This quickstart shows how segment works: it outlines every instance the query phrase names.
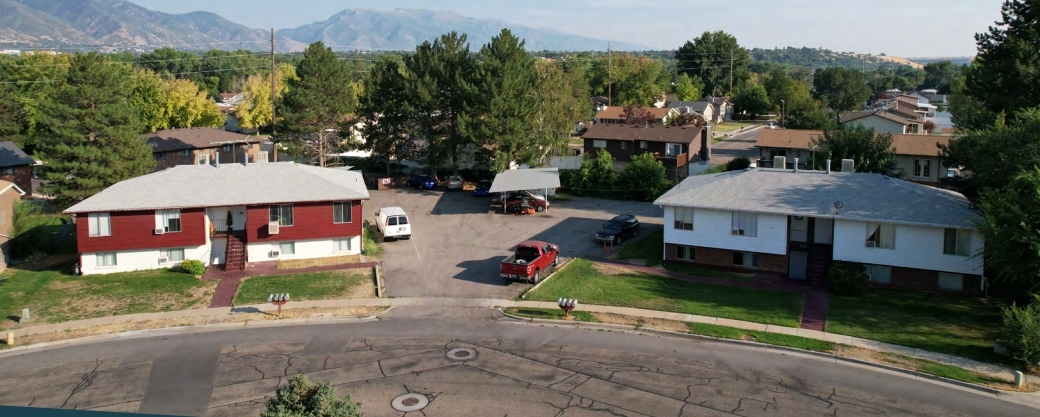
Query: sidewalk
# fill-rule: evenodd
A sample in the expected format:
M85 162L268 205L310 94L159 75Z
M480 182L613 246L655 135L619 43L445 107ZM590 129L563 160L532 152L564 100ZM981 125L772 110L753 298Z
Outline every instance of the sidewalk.
M633 308L582 304L577 311L619 314L629 316L711 324L742 329L797 336L908 356L959 367L1006 380L1012 379L1012 370L1001 366L979 362L969 359L871 340L807 329L771 325L721 318ZM516 301L496 299L443 298L369 298L359 299L303 301L289 301L282 309L328 308L372 306L422 306L504 308L512 307L558 309L556 302ZM237 311L250 311L273 312L278 308L270 303L249 306L213 308L157 313L151 313L106 317L27 327L14 331L16 339L28 335L60 332L118 323L157 320L172 318L218 316L231 314ZM1040 377L1026 376L1029 383L1040 383Z

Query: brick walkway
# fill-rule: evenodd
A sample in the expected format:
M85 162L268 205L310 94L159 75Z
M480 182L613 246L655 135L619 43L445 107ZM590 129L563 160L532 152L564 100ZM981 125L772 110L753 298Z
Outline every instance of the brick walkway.
M352 263L290 269L277 269L277 261L249 263L244 271L225 271L222 266L213 265L208 268L202 278L204 281L219 280L215 293L209 306L210 308L227 307L232 306L234 296L242 280L252 277L276 275L295 274L374 267L379 264L375 262Z
M662 276L680 280L716 285L760 289L778 291L794 292L806 295L806 299L803 305L800 327L804 329L823 331L825 326L829 297L825 289L813 287L798 281L789 280L780 275L764 274L758 274L755 281L748 282L709 277L696 276L668 270L661 267L651 267L635 265L621 261L603 258L589 257L592 262L618 265L635 271Z

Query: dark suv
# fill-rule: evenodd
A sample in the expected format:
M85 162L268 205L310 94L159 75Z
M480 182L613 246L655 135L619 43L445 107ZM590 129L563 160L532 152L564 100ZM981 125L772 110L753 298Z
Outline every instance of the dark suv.
M632 215L624 214L615 217L603 225L601 229L596 233L594 238L597 242L610 243L616 245L621 243L624 239L638 236L640 225L639 221Z

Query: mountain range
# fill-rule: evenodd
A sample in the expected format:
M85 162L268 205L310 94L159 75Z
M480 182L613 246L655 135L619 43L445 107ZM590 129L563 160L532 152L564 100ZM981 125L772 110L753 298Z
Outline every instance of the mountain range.
M216 14L202 11L180 14L158 12L123 0L0 0L0 47L14 49L51 48L114 49L169 47L198 50L223 49L270 50L270 30L252 28L233 22ZM276 30L276 49L280 52L299 52L312 42L321 41L337 50L412 50L420 43L451 31L467 34L472 49L477 49L506 27L518 37L525 40L528 50L578 51L607 50L607 41L548 29L526 27L497 20L471 18L454 13L427 10L407 9L380 11L361 9L349 9L338 13L326 20L297 27ZM615 50L648 50L653 48L631 43L615 42L610 45Z

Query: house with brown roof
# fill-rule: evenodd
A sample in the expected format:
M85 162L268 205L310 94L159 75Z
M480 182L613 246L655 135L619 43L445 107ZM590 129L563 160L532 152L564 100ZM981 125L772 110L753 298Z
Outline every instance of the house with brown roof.
M155 172L179 165L206 165L216 163L252 163L273 161L267 152L260 149L264 139L214 128L185 128L164 130L140 136L153 148L153 155L156 160Z
M903 171L908 181L937 187L940 179L947 176L946 171L942 170L939 155L939 145L950 145L950 136L936 135L892 134L893 140L891 147L897 158L897 167ZM758 167L772 167L779 157L784 157L785 166L776 168L792 168L797 158L800 169L812 169L812 159L827 149L817 145L823 140L824 132L819 130L777 129L765 129L762 133L755 146L761 150L761 156L758 162Z
M31 195L33 191L32 185L33 169L36 161L30 157L13 142L9 141L0 142L0 180L14 183L22 190Z
M907 134L913 134L924 133L923 125L923 121L906 119L908 118L898 115L886 110L870 110L866 111L847 112L841 115L839 121L840 124L848 124L861 125L865 127L872 128L878 133Z
M607 106L596 114L594 120L596 124L623 124L625 121L625 108L621 106ZM665 124L668 117L673 114L678 115L676 110L668 108L645 107L644 109L649 112L653 116L655 125L661 125Z
M666 175L673 179L689 175L689 164L696 162L707 162L710 158L710 128L697 126L664 126L658 125L650 126L619 124L597 124L592 126L582 135L585 151L591 158L595 158L599 152L605 151L615 158L615 169L622 170L631 162L633 156L651 152L666 167Z

